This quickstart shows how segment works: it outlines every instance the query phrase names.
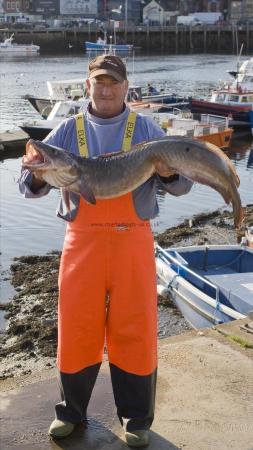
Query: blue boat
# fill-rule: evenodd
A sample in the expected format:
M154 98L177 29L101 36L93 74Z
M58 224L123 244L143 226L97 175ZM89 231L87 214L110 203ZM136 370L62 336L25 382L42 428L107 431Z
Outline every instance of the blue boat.
M199 246L183 247L164 249L157 245L156 250L156 261L158 285L163 286L185 318L195 329L209 327L233 320L245 318L248 313L253 310L253 248L239 245Z
M123 53L131 53L133 50L133 45L129 44L109 44L105 42L105 41L101 39L101 40L95 43L93 42L85 41L85 46L87 53L88 51L95 52L107 52L112 53L116 52Z

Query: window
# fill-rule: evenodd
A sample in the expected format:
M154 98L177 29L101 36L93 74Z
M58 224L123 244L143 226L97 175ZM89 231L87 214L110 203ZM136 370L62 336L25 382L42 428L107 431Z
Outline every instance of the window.
M238 102L239 98L239 96L237 95L230 95L230 96L229 100L234 102Z

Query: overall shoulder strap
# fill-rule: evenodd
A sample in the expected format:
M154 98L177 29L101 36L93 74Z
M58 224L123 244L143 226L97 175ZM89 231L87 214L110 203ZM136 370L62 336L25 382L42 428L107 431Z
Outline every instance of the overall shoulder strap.
M137 114L133 111L130 111L128 117L125 128L124 136L123 141L122 150L125 152L130 150L132 142L132 139L135 127Z
M75 115L76 129L78 146L80 155L85 157L89 157L85 128L84 121L84 117L83 113L78 113L80 114ZM122 150L125 151L129 151L131 147L132 139L135 127L137 114L133 111L130 111L126 124L124 134Z
M87 140L84 121L85 121L84 114L80 113L76 115L75 114L76 131L77 135L77 139L79 151L79 154L84 157L88 157L89 155L88 151Z

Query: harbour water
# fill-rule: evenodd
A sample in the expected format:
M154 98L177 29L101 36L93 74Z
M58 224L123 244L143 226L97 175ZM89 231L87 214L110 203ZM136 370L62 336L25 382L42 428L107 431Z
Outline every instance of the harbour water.
M2 276L9 266L13 257L26 254L43 254L51 250L61 249L64 233L65 224L54 215L59 196L57 191L51 192L49 196L36 200L23 199L19 193L17 184L20 168L20 158L0 160L1 188L0 216L1 220L1 256ZM0 75L1 79L1 98L0 102L1 122L0 131L16 129L23 121L34 119L39 117L26 100L21 97L27 93L37 96L47 96L46 81L85 77L88 61L87 56L65 57L67 56L45 57L40 56L35 58L29 58L29 62L25 59L10 59L1 61ZM218 55L183 55L179 56L139 56L127 61L130 82L144 86L149 82L154 84L165 83L169 90L185 96L196 95L204 96L214 88L221 79L228 79L227 70L236 68L236 60L234 56ZM159 193L160 216L153 221L153 228L155 233L160 232L184 219L201 212L208 212L224 206L224 201L214 190L200 185L195 185L189 195L178 198ZM235 164L241 180L240 193L243 205L253 203L253 168L248 162L252 144L251 136L234 139L231 149L228 153ZM3 285L1 292L1 300L7 296Z

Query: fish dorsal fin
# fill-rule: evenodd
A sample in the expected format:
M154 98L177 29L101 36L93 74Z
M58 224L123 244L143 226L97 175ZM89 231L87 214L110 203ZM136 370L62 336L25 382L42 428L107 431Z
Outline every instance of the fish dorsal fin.
M111 157L120 155L126 153L122 150L117 152L112 152L103 154L96 157L95 159L103 159L108 157L109 158Z

